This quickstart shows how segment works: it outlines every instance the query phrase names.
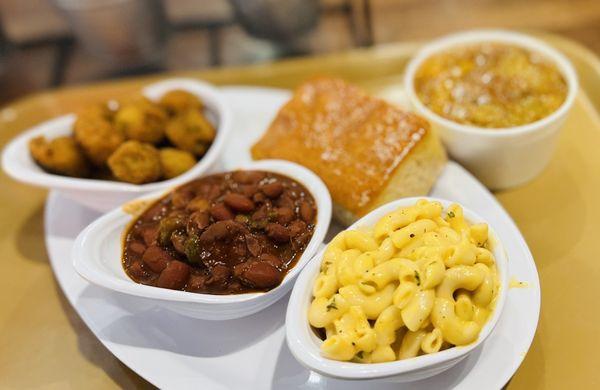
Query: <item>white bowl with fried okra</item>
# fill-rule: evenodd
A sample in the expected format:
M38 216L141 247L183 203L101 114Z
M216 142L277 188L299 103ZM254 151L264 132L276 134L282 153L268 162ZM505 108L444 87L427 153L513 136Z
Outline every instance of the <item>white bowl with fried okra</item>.
M231 121L231 113L224 103L218 90L209 84L197 79L169 79L148 85L142 91L142 95L150 101L157 102L166 94L173 91L184 91L198 98L202 103L203 114L215 129L214 139L203 155L196 155L196 161L184 172L175 177L167 178L163 175L156 175L156 181L135 184L116 180L112 177L105 179L102 174L90 175L86 178L74 177L78 172L67 171L71 176L49 171L41 167L32 156L30 152L30 142L37 137L43 136L50 142L54 139L61 137L68 143L67 136L73 135L73 127L77 119L77 114L68 114L42 123L28 130L10 142L2 153L2 166L5 172L14 179L32 185L57 190L75 201L99 211L107 211L127 201L142 195L171 188L206 173L213 172L219 167L219 159L227 138ZM129 96L115 96L116 99L128 100ZM131 172L124 172L132 175L136 175L135 169ZM174 147L168 147L172 151L176 151ZM109 171L105 163L103 169ZM95 168L94 162L88 164ZM137 136L134 132L130 136Z

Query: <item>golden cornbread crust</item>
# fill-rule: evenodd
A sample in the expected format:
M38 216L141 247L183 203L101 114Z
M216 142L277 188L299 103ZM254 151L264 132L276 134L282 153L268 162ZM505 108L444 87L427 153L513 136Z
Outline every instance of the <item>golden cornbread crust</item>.
M305 83L298 88L290 101L281 109L265 134L252 148L252 154L254 159L277 158L297 162L312 170L326 183L335 203L336 214L346 223L368 212L381 199L389 199L385 192L391 183L403 185L393 178L398 174L397 170L408 160L419 158L411 152L427 139L429 147L422 151L428 158L420 159L416 169L422 169L426 177L425 183L417 183L418 191L391 189L394 194L422 195L427 193L445 162L445 154L436 136L432 133L428 122L420 117L402 110L381 100L370 96L357 87L349 84L340 79L326 78L316 78ZM415 172L420 177L422 172Z

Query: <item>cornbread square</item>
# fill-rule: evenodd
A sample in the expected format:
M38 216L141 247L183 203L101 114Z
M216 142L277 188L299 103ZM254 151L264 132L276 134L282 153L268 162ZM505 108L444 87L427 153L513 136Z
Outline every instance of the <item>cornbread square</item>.
M334 204L334 216L344 224L349 224L380 205L402 197L424 195L428 193L446 162L446 154L438 138L426 120L377 98L370 96L359 88L339 79L322 77L308 81L299 87L289 102L282 107L266 132L251 150L254 159L285 159L305 166L320 176L330 191Z

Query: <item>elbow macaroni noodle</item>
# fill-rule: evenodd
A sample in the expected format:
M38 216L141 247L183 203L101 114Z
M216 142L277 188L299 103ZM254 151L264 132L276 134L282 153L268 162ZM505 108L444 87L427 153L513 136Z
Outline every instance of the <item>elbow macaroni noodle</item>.
M313 287L313 298L307 318L314 328L323 328L326 337L321 346L322 355L330 359L363 363L387 362L436 352L454 346L466 345L475 341L493 309L500 286L495 263L488 238L488 226L484 224L469 224L464 218L462 208L454 203L444 212L441 203L419 200L414 206L401 208L382 217L371 230L348 230L337 235L328 246L324 254L319 275Z

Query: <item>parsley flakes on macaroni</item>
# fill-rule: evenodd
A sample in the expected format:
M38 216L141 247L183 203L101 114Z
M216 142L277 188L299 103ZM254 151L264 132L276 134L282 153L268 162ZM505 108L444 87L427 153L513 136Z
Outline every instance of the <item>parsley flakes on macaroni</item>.
M313 287L313 300L309 309L308 318L312 327L324 329L325 339L321 345L321 354L330 359L363 363L388 362L436 352L450 347L470 344L475 341L493 309L499 288L499 283L494 257L490 250L487 224L470 224L464 219L462 207L453 203L444 213L441 203L419 200L415 205L398 209L384 216L369 230L347 230L337 235L328 246L324 254L319 275Z

